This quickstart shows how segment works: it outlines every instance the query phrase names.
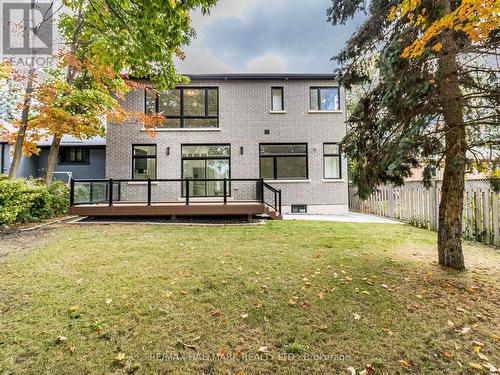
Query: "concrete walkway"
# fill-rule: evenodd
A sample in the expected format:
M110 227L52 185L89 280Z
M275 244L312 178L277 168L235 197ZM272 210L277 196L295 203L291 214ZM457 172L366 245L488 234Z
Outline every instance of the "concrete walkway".
M376 216L354 212L350 212L345 214L320 215L312 214L293 214L283 215L284 220L304 220L327 221L344 222L367 223L399 224L403 224L400 222Z

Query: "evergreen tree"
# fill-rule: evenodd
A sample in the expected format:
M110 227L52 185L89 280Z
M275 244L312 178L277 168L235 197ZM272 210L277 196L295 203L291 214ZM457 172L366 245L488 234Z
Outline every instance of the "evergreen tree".
M400 186L415 167L425 166L425 183L429 183L432 170L444 164L444 171L439 216L438 245L439 263L457 269L465 268L461 242L462 213L466 171L474 165L489 169L493 174L498 163L491 155L498 155L500 114L500 83L498 59L500 17L497 0L468 0L462 1L440 0L374 0L367 2L360 0L332 0L332 5L327 12L329 19L334 25L342 24L359 12L365 12L368 18L350 39L344 49L336 58L340 65L339 82L348 89L362 84L366 89L349 118L349 131L343 143L344 150L354 162L353 182L358 186L360 198L366 198L381 184L391 183ZM374 63L379 78L373 82L371 70Z

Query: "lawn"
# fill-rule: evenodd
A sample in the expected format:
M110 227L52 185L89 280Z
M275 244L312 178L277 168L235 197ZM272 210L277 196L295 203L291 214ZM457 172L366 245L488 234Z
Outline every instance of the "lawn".
M436 266L435 233L403 225L275 221L265 225L229 227L195 227L130 225L88 226L60 226L50 230L0 239L0 373L33 374L135 373L214 374L350 374L349 366L361 372L370 363L376 374L450 374L489 373L487 362L499 368L499 253L491 247L464 244L469 272L455 273Z

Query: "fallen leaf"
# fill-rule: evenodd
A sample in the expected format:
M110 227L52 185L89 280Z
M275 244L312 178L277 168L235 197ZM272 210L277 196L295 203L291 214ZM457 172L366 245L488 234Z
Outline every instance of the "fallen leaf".
M366 370L368 374L373 374L375 371L375 369L371 364L367 364L366 366Z
M168 291L168 289L165 293L166 298L170 298L173 294L173 293L172 291Z
M452 359L454 355L453 353L446 351L445 350L442 354L445 358L450 359Z
M361 318L361 316L357 313L352 314L354 315L354 319L356 320L360 320Z
M410 361L406 359L401 359L403 360L399 360L399 362L402 366L406 368L410 368L411 367L411 363Z
M471 328L469 327L463 327L461 330L457 331L459 335L463 335L468 334L471 330Z
M73 345L72 345L68 347L68 351L71 353L74 353L76 349L77 348Z
M266 346L261 346L257 351L257 352L262 353L267 353L268 351L268 347Z
M117 354L114 359L115 361L116 362L121 363L126 359L126 355L125 354L120 352L120 353Z
M196 350L196 347L194 345L185 343L178 339L177 340L177 344L185 348L190 348L188 349ZM200 337L196 338L199 339L199 338Z
M388 286L386 284L382 284L381 286L386 289L388 289Z
M390 336L392 336L394 334L391 330L387 328L382 328L384 329L382 330Z
M297 296L293 296L289 301L289 305L296 305L297 301L298 301L298 297Z
M448 319L447 324L450 328L454 327L454 323L450 320L449 321Z
M420 305L418 304L409 304L411 305L407 305L407 309L409 312L413 312L417 311L420 307Z
M179 292L183 295L187 295L188 293L188 291L184 290L183 290Z
M220 309L218 309L212 312L212 316L217 317L221 316L221 312Z
M324 324L320 326L320 330L327 330L328 326L325 324Z
M248 313L244 313L239 316L243 319L244 319L248 318L249 314Z
M498 369L490 363L488 362L489 363L484 363L483 366L488 369L491 374L494 374L499 372L499 369Z
M352 276L346 276L345 278L345 282L347 283L351 283L353 280Z
M321 291L318 295L321 300L323 300L325 296L325 292L323 291Z
M78 311L79 307L77 306L69 306L67 310L68 313L74 313Z
M356 375L356 371L353 367L349 367L348 369L347 367L347 371L351 374L349 375Z
M112 303L112 299L111 298L107 298L109 299L106 299L105 303L106 301L106 304L111 304Z
M474 369L480 371L484 370L483 369L483 367L479 364L473 362L469 362L469 366Z
M482 353L478 352L480 353L477 353L480 359L487 362L488 361L489 361L488 357Z
M304 301L305 302L302 302L300 306L301 306L302 309L309 309L311 305L308 303Z
M56 344L59 344L67 341L67 338L64 336L58 336L55 341Z

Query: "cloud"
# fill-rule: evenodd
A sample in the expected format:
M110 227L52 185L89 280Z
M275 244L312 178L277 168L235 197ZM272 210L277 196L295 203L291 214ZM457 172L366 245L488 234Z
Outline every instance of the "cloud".
M176 64L178 71L185 74L194 73L227 73L234 72L235 68L230 65L225 63L214 55L208 48L196 45L192 45L189 49L186 50L186 59L182 61L177 60Z
M268 72L270 73L283 72L287 71L287 66L284 60L284 58L275 54L270 53L265 55L258 57L252 59L247 62L245 70L249 72L255 72L264 73Z
M193 24L199 37L185 50L189 57L179 65L180 71L193 73L214 72L220 68L219 72L283 71L292 72L332 72L336 66L330 59L342 49L347 39L362 21L362 16L347 25L333 27L327 22L326 11L331 0L220 0L209 16L202 16L199 12L193 15Z

